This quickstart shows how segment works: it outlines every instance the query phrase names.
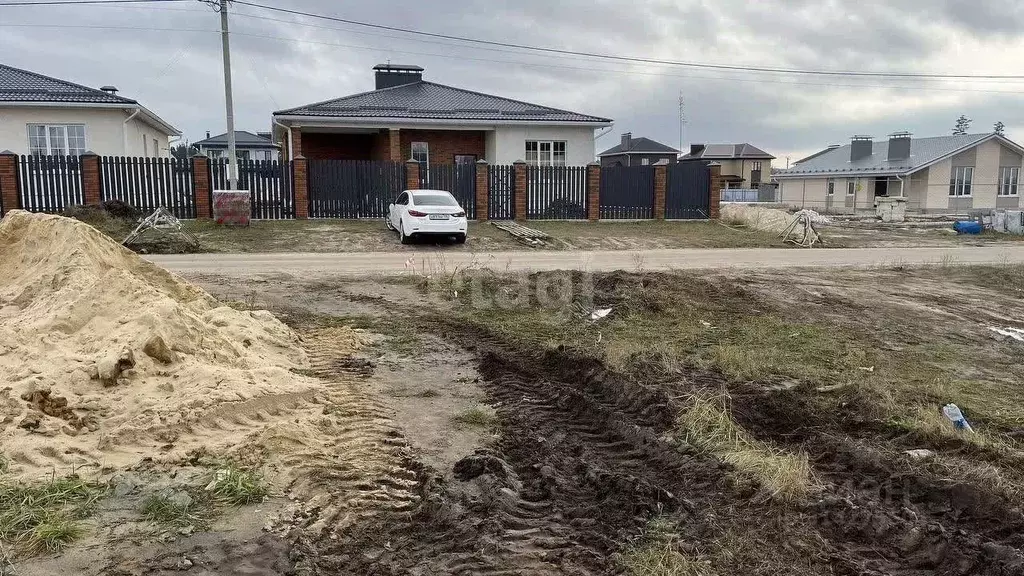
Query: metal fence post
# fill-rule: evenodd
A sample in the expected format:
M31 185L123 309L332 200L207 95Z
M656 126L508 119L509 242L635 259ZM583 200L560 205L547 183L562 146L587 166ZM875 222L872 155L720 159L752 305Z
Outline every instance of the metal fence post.
M8 150L0 151L0 217L12 210L20 208L20 193L18 188L17 169L17 155Z
M667 178L668 160L663 159L654 164L654 193L653 218L656 220L664 220L666 212Z
M601 176L601 165L596 162L592 162L587 165L587 217L589 221L598 221L600 218L600 198Z

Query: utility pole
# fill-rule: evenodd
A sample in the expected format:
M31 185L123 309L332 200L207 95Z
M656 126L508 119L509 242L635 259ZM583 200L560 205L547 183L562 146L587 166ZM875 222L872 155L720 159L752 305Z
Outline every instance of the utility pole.
M220 0L219 4L222 38L222 48L224 75L227 132L228 144L228 162L227 173L229 185L229 189L233 190L237 189L237 165L233 110L233 104L230 57L227 0Z

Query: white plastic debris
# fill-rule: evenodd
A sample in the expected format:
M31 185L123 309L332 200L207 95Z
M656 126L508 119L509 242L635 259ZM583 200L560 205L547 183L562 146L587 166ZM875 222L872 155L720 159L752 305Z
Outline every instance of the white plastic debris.
M929 460L935 456L935 452L927 449L913 449L907 450L904 453L908 455L912 460L919 461Z
M590 320L595 321L602 319L607 316L612 312L612 308L605 309L596 309L590 313Z
M943 407L943 413L953 424L958 430L973 432L972 428L963 415L957 404L950 403Z
M989 327L989 330L1006 337L1012 338L1020 342L1024 342L1024 329L1009 327L1003 328Z

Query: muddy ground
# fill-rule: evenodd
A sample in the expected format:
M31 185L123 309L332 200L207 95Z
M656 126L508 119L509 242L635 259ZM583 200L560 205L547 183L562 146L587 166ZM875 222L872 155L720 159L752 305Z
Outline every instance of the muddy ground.
M863 271L566 274L560 277L490 275L461 283L439 278L305 280L295 277L191 278L222 299L271 309L302 334L314 363L314 376L350 387L354 401L324 405L324 433L337 451L330 460L303 459L301 447L283 465L308 471L260 506L244 508L206 532L112 552L109 538L84 552L104 574L770 574L971 575L1024 574L1022 494L1024 409L1017 386L1024 378L1024 343L993 333L989 327L1024 327L1024 271L954 267L907 271L898 267ZM807 495L787 500L769 492L762 478L687 440L678 423L695 394L727 394L731 419L758 443L781 453L806 455L811 471ZM331 328L341 325L359 329L374 343L355 357L333 353ZM969 437L927 417L948 401L958 402L979 432ZM663 561L651 571L639 572L647 552L653 542ZM600 322L585 319L591 309L611 307L613 312ZM912 460L907 449L929 449L928 461Z

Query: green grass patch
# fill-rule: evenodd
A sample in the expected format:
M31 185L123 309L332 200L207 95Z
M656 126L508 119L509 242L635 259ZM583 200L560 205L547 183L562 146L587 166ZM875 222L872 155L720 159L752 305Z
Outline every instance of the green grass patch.
M459 424L473 427L486 428L490 428L496 423L497 417L494 411L491 407L481 405L464 411L457 414L452 417L453 421Z
M56 552L85 533L81 522L91 514L104 494L104 490L75 476L71 476L37 484L7 483L0 484L0 542L13 546L27 553Z
M239 506L261 502L269 493L269 487L260 473L256 471L243 469L233 464L228 464L217 469L213 478L205 488L216 501L235 506Z
M141 512L144 517L155 522L175 527L182 527L191 526L202 529L208 527L212 512L208 501L199 494L193 494L186 492L180 492L175 494L159 493L148 496L142 503Z

